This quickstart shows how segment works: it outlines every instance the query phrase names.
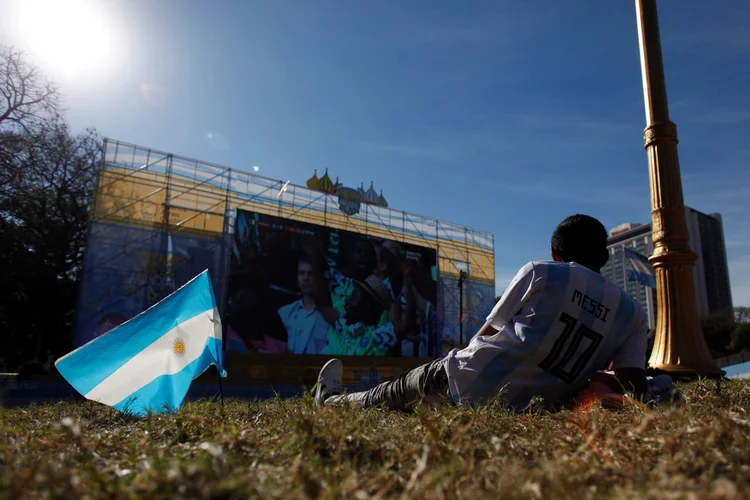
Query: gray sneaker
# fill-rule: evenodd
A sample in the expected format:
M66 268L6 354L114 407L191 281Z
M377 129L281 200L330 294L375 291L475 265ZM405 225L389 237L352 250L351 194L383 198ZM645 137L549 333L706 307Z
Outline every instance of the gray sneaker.
M341 360L337 359L331 359L324 365L319 373L314 400L316 405L321 406L328 397L342 393L342 386L343 364Z

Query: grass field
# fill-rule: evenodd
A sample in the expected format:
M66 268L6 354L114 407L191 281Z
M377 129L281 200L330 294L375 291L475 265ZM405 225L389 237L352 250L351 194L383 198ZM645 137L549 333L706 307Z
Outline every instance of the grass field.
M719 394L715 382L701 381L680 386L688 401L683 407L650 409L635 404L617 412L591 408L552 413L529 411L519 415L494 405L478 409L446 408L439 410L423 408L411 414L349 408L315 408L310 398L258 402L226 401L201 401L188 404L177 413L136 419L95 403L68 403L0 409L0 497L119 497L142 498L189 497L214 498L364 498L373 497L446 498L750 498L750 382L723 382Z

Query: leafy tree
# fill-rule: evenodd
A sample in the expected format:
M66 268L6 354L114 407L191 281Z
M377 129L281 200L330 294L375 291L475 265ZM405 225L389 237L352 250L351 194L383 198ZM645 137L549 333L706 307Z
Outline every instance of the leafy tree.
M714 357L721 357L744 351L750 350L750 308L746 307L735 307L732 315L724 312L717 313L702 320L703 331L709 348Z
M702 327L708 348L714 358L723 357L733 352L730 346L732 339L732 333L736 325L732 318L725 314L715 314L702 319Z
M730 352L735 353L750 350L750 324L746 323L744 324L737 324L731 333L731 338L729 346Z
M58 94L53 85L45 81L36 68L25 63L20 54L10 49L0 47L0 92L5 100L0 105L0 257L4 270L0 275L0 325L4 336L0 357L5 359L6 368L12 370L30 360L47 361L48 356L59 356L71 348L73 320L78 281L81 268L96 166L101 157L101 140L93 129L74 135L59 114Z

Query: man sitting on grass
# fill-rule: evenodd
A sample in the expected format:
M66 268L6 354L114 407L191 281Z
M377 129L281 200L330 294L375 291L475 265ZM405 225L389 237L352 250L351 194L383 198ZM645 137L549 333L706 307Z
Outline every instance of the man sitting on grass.
M551 244L552 261L534 261L522 267L488 317L486 322L464 350L454 349L445 357L411 370L394 381L385 382L365 392L342 394L343 363L337 359L329 360L319 374L315 400L317 404L333 405L347 401L355 402L364 407L383 406L389 409L412 410L421 400L430 403L460 403L483 404L499 395L506 404L518 409L526 407L533 399L548 404L569 400L579 394L592 376L611 363L617 378L624 389L640 397L647 389L646 364L647 320L643 308L623 290L600 274L600 270L608 260L607 233L600 221L585 215L573 215L561 222L552 235Z

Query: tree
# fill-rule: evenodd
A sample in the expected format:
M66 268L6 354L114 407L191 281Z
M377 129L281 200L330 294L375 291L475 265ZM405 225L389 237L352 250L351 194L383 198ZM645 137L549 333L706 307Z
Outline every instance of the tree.
M735 307L733 316L723 311L702 319L702 326L708 347L714 357L721 357L744 351L750 350L750 307Z
M45 122L51 117L57 117L59 113L59 93L55 85L47 80L36 67L27 63L22 53L11 47L0 45L0 112L0 129L6 139L22 132L30 132L34 126ZM0 134L0 142L4 138Z
M73 315L80 271L82 266L95 166L101 155L101 142L94 130L73 137L64 122L54 121L26 139L15 161L0 165L3 176L12 180L0 187L0 258L7 270L0 277L0 324L11 339L15 359L45 356L46 350L56 355L65 353L72 344Z
M732 318L724 314L718 313L702 319L702 327L708 348L714 358L722 357L732 353L731 347L732 339L732 333L736 325Z
M17 52L0 47L0 64L3 70L0 92L5 98L5 108L0 108L0 257L5 271L0 274L0 326L3 330L3 347L0 356L13 361L8 368L12 369L31 359L45 361L49 353L55 357L71 349L73 321L79 276L82 265L96 163L100 160L102 143L96 131L89 130L77 135L72 134L64 120L58 114L58 98L53 86L45 81L36 68L24 63Z
M731 333L730 352L735 353L750 350L750 324L737 324Z

